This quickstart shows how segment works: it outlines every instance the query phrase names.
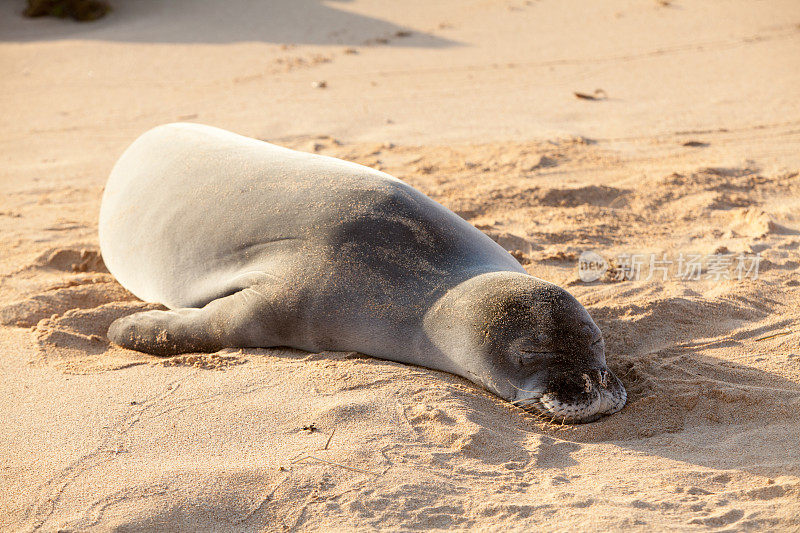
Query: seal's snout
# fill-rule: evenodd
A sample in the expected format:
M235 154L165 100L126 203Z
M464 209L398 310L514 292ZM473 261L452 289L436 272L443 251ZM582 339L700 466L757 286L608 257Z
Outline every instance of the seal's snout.
M572 370L552 373L544 387L539 392L520 399L514 402L540 414L554 422L562 423L582 423L594 421L602 416L612 414L622 409L627 399L627 393L622 383L612 372L605 368L587 370L579 374Z

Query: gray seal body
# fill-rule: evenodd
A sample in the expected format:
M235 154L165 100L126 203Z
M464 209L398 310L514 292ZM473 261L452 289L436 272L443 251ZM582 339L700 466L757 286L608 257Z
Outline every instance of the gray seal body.
M515 259L490 238L446 208L400 180L370 168L329 157L295 151L211 127L194 124L168 124L146 132L127 149L113 169L104 192L99 221L100 247L107 267L123 286L145 301L162 303L171 310L137 313L113 322L108 338L124 347L159 355L218 350L227 347L293 347L311 351L327 350L356 351L379 358L424 366L460 375L519 405L561 421L584 422L620 409L625 403L625 389L606 367L602 335L583 307L563 289L527 274Z

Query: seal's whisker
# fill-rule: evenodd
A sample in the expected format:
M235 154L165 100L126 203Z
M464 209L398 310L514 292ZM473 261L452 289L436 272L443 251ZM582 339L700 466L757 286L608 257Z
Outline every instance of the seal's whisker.
M528 403L521 403L517 406L515 402L510 402L523 410L530 415L545 423L549 421L546 411L539 401L535 397L530 399L526 399Z
M515 400L509 401L509 403L514 404L518 404L527 402L529 403L538 401L540 397L541 398L542 394L537 396L533 396L528 398L523 398Z
M514 388L518 390L523 392L527 392L541 395L542 393L539 391L524 389L521 388L514 385L511 381L507 379L508 383Z
M538 412L536 413L535 413L538 419L544 422L548 422L548 418L544 413Z
M528 412L537 418L540 422L546 423L548 419L547 418L543 413L539 412Z

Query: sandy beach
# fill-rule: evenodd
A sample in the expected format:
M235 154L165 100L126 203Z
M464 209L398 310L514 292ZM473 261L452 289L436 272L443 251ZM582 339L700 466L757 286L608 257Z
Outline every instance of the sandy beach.
M112 0L113 12L96 22L22 18L23 0L0 1L0 531L409 531L413 530L546 531L800 531L800 4L793 0L690 3L684 0L587 2L546 0L418 1L330 0L201 2L152 0ZM531 274L568 288L604 332L608 364L629 391L623 411L588 424L568 425L542 420L453 375L349 353L254 348L160 358L122 349L105 338L112 320L157 305L139 301L108 274L98 250L97 219L104 185L115 160L138 135L157 125L176 121L205 123L284 146L361 163L400 178L457 213L508 249ZM597 278L586 282L579 268L586 251L606 261Z

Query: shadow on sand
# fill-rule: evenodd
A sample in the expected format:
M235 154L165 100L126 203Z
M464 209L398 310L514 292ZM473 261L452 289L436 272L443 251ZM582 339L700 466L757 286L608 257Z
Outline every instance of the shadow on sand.
M404 47L418 47L434 48L458 45L459 43L367 16L349 12L339 8L339 4L346 4L351 0L337 0L325 3L319 0L283 0L279 1L245 0L207 1L145 0L116 0L111 2L114 11L101 20L83 23L53 18L27 19L21 15L25 2L21 0L0 0L0 40L22 42L70 39L157 43L210 43L265 42L288 44L338 45L364 45L377 44Z

